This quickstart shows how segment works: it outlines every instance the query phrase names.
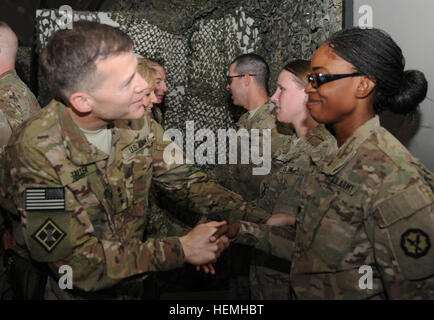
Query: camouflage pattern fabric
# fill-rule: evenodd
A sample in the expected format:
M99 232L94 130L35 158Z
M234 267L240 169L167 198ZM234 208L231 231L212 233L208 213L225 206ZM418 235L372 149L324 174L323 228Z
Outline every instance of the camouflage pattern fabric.
M39 104L32 92L30 90L18 76L15 70L11 70L0 75L0 153L2 153L4 147L7 143L13 131L34 113L40 110Z
M337 148L336 140L325 127L324 125L319 125L299 139L294 139L292 143L287 144L283 146L278 150L278 154L274 160L280 169L275 173L266 177L261 185L260 197L257 200L257 204L262 208L272 210L272 213L284 213L290 215L295 216L299 207L300 189L303 179L311 169L313 163L310 158L309 154L314 154L320 158L330 154ZM289 281L291 261L274 257L259 250L254 250L251 257L250 278L250 290L252 299L264 299L268 300L289 299L290 295L290 285Z
M238 148L238 160L237 164L217 165L210 173L219 183L231 190L242 195L244 199L253 201L258 197L261 183L265 177L270 176L272 172L276 170L276 166L272 165L269 175L252 175L254 164L241 164L240 156L242 151L239 141ZM242 129L250 130L255 129L260 129L259 138L259 150L262 151L262 144L263 138L262 129L271 129L271 158L273 159L278 150L291 141L295 135L286 136L277 131L276 122L276 118L274 110L275 106L271 101L267 101L266 103L259 107L255 114L249 119L250 112L247 112L242 115L237 123L237 130ZM231 267L230 288L232 297L237 297L243 299L247 299L251 297L250 282L249 278L250 268L246 262L251 260L252 250L245 246L239 246L235 244L228 249L231 256Z
M299 139L294 138L292 142L281 146L277 151L273 160L279 168L279 171L272 175L267 176L262 182L260 190L260 194L257 200L257 204L262 208L270 208L273 213L283 213L294 216L296 216L300 194L300 187L304 176L311 170L312 162L310 156L314 154L319 159L333 152L337 147L336 140L332 134L326 129L324 125L320 124L315 128Z
M251 201L257 199L259 195L260 186L262 181L267 175L252 175L253 164L241 164L240 156L241 152L241 148L239 143L238 148L238 160L237 164L221 165L216 166L210 174L221 184L231 190L242 195L244 199ZM271 101L267 101L266 103L259 107L255 114L249 120L249 111L243 114L237 123L237 130L246 128L249 132L253 129L260 129L259 140L260 138L259 150L262 151L262 142L263 140L262 129L271 129L271 159L273 160L279 149L288 144L294 139L295 135L285 135L278 132L276 126L276 118L274 110L275 106ZM276 169L274 166L268 175Z
M155 104L152 109L152 115L155 121L161 125L162 126L163 126L164 118L162 110L157 106Z
M301 205L296 224L296 237L294 241L280 242L281 249L264 242L270 240L266 232L258 233L258 227L252 227L241 239L281 257L292 259L290 282L294 298L301 299L434 299L434 252L432 246L434 227L432 218L434 197L434 175L416 159L386 130L380 126L378 117L374 117L363 125L335 152L321 160L312 158L317 166L307 178L302 189ZM360 285L362 274L358 270L363 266L372 268L372 290Z
M18 76L15 70L11 70L0 75L0 155L2 155L12 133L17 130L20 125L34 113L40 110L40 107L34 95L30 90ZM0 298L3 299L10 298L9 287L6 280L4 267L3 264L2 245L0 243ZM1 208L0 210L0 239L1 239L5 226L5 214Z
M80 295L89 291L108 290L126 278L147 275L151 272L168 270L183 266L184 260L183 250L177 237L149 238L144 233L149 223L148 208L149 189L152 181L167 191L180 206L185 206L200 216L206 215L211 219L225 219L232 221L243 219L262 222L269 217L268 213L252 205L246 204L240 196L218 185L205 174L192 166L164 163L163 152L168 143L163 142L163 129L156 122L145 117L134 121L114 121L109 127L113 134L111 154L107 155L90 144L73 121L64 105L54 99L48 106L26 123L18 134L12 136L11 143L6 149L0 173L2 203L11 197L17 209L10 213L14 224L14 236L18 245L26 249L33 260L48 264L55 274L61 265L70 265L74 272L74 294ZM43 200L56 205L50 209L43 206L40 201L34 199L34 193L42 193Z

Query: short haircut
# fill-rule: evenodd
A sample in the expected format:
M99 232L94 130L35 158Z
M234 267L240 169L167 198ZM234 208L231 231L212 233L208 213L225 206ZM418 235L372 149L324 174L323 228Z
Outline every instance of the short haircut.
M258 84L264 88L268 91L268 82L270 74L270 70L268 65L266 61L262 57L258 55L253 53L248 53L250 54L245 54L238 57L232 61L231 65L235 64L234 71L238 74L254 74L257 76L253 77Z
M138 73L142 76L151 87L155 85L155 83L156 71L150 65L148 60L144 58L138 58L138 64L137 69Z
M97 70L96 62L105 59L110 56L117 55L133 50L133 43L130 37L117 28L95 22L85 21L74 22L72 29L59 30L52 35L47 44L42 51L39 60L42 72L46 80L48 85L55 97L61 99L67 104L70 95L75 92L80 91L88 91L96 86Z
M307 60L297 59L286 64L283 68L283 70L285 70L291 73L296 77L297 83L298 84L300 88L304 88L308 85L307 76L310 71L310 60Z

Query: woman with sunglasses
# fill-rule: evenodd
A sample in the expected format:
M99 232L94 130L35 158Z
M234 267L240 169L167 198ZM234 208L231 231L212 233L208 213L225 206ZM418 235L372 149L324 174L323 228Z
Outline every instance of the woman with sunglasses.
M281 241L281 246L270 246L270 237L277 237L274 232L265 231L243 222L240 228L228 228L232 237L239 231L237 238L241 243L247 242L278 256L290 257L292 261L291 270L292 298L305 299L420 299L434 298L434 217L433 204L434 175L417 160L389 132L380 126L378 114L385 109L404 114L414 112L418 105L426 97L427 83L422 72L414 70L404 71L404 58L398 45L382 30L353 28L337 32L317 50L312 60L308 86L305 91L309 95L307 106L313 118L320 123L330 124L333 128L338 144L338 149L323 159L311 158L316 165L303 183L299 211L296 224L286 233L288 241Z

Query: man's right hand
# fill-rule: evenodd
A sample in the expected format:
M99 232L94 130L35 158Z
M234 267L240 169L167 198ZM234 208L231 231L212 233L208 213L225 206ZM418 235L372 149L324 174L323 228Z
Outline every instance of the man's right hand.
M210 243L210 237L215 234L219 227L225 225L226 221L219 222L214 221L196 225L189 233L179 238L184 251L185 261L195 265L202 265L215 262L223 250L228 247L229 241L227 237L223 236L216 241Z

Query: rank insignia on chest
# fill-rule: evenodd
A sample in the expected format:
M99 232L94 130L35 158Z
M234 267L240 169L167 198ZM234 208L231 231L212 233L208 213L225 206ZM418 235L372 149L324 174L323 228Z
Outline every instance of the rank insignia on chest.
M50 253L62 240L65 236L67 234L50 219L47 219L36 231L32 236L46 251Z
M63 187L59 188L26 188L25 195L25 206L27 211L54 210L65 210L65 191Z

